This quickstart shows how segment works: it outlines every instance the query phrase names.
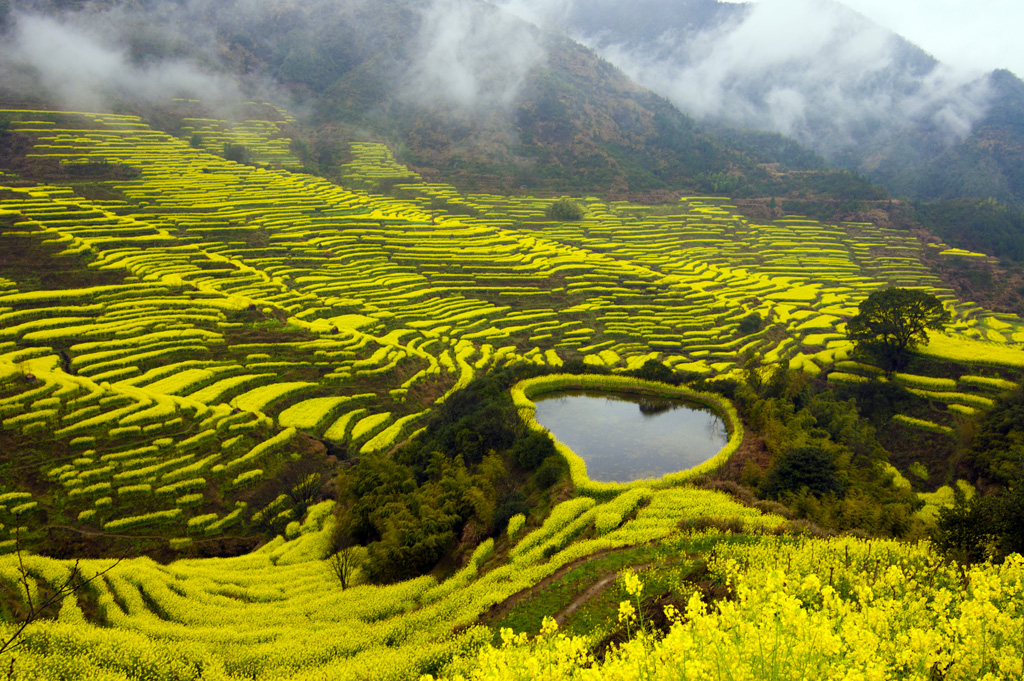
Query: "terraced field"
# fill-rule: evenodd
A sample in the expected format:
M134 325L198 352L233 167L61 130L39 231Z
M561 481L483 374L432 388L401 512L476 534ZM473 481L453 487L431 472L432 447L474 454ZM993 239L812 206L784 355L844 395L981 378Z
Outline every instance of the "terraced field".
M971 679L993 669L1011 676L1020 673L1023 565L1018 556L1002 566L982 565L962 574L923 546L845 538L831 541L775 537L784 519L741 506L722 493L680 488L657 491L637 487L603 504L583 496L558 505L541 526L527 530L513 522L507 536L483 541L463 568L441 584L430 575L389 586L332 587L325 558L332 522L330 501L314 507L290 541L281 536L250 555L230 559L184 560L161 566L148 559L127 560L63 601L53 619L40 620L25 631L25 645L15 653L19 678L205 679L412 678L451 669L472 673L474 678L650 678L677 671L708 679L727 667L735 678L762 679L767 665L786 678L799 678L809 667L839 679L852 673L881 678L891 669L905 669L909 678L926 678L933 665L941 664L950 678ZM617 626L614 614L586 636L560 634L554 620L545 619L535 640L519 627L502 629L499 643L489 627L476 625L503 605L566 574L588 556L607 556L652 542L632 559L655 558L642 580L655 580L689 596L663 640L647 630L640 607L644 583L631 572L609 591L620 598L618 625L630 620L639 633L599 665L589 653L596 639ZM738 594L732 607L707 607L683 568L699 554L711 554L711 574ZM68 580L69 563L29 556L26 564L36 597ZM679 533L679 524L727 518L744 536L739 539L714 531ZM0 577L10 589L19 579L14 560L0 561ZM85 579L111 567L111 561L91 560L78 564ZM970 579L974 589L959 589L960 579ZM904 640L927 642L906 648Z
M10 170L0 175L0 252L11 256L0 280L0 421L5 448L26 453L4 469L0 499L0 552L60 524L88 534L157 542L170 552L235 535L288 512L260 493L266 480L316 472L296 468L301 459L385 451L415 435L433 408L486 370L520 361L556 367L573 360L617 370L640 367L649 358L704 377L737 375L748 353L839 382L861 382L880 370L851 360L844 324L868 294L891 283L938 295L955 316L947 335L936 335L923 353L971 367L954 378L896 374L931 414L899 416L905 428L951 435L956 416L986 409L1024 367L1024 321L957 300L920 261L921 244L909 235L859 223L828 225L793 216L764 225L744 218L726 198L692 197L658 208L584 198L585 219L563 223L545 217L553 199L460 194L450 186L424 183L380 145L357 145L342 186L282 169L235 163L216 155L228 144L243 144L268 164L295 168L276 127L193 119L178 139L121 115L10 110L8 133L23 143L25 164L54 179L38 185ZM442 584L430 576L388 587L324 590L331 502L313 507L282 536L246 557L157 564L145 558L127 561L60 608L59 617L30 629L20 672L26 678L75 677L104 668L115 678L307 678L313 667L326 677L405 676L431 670L489 637L488 629L462 629L499 602L583 556L674 536L679 520L710 516L740 518L752 532L776 528L784 522L707 491L634 487L627 492L568 500L528 535L483 542L467 566ZM27 564L40 589L59 584L71 568L67 562L34 557ZM59 272L73 287L26 274L28 263ZM11 558L0 563L0 583L16 591L18 572ZM393 189L389 195L367 193L383 181ZM110 562L83 562L87 576Z
M191 535L214 536L258 509L245 508L248 491L287 466L297 438L314 437L362 452L385 449L413 433L431 407L482 371L514 361L558 366L571 359L622 370L656 357L672 368L708 375L728 375L748 352L839 381L859 381L873 369L849 363L843 324L866 294L890 283L930 290L955 313L950 338L933 344L930 352L979 354L978 347L1004 362L1021 364L1024 324L1017 318L993 314L956 300L921 263L916 239L867 224L829 226L795 216L763 225L745 219L724 199L691 197L666 210L585 199L586 219L560 223L544 217L551 200L458 194L451 187L417 182L396 185L397 198L343 188L322 179L226 161L124 115L9 111L11 131L32 143L26 158L44 168L130 168L133 176L80 184L0 187L0 246L48 257L48 266L110 275L116 283L77 288L50 288L5 278L0 299L3 429L18 441L29 440L53 453L31 475L36 485L2 491L23 496L9 510L27 523L35 511L48 510L96 531L127 533L158 527L184 546ZM954 385L902 376L918 395L955 415L986 407L998 386L965 377ZM416 180L381 146L358 145L346 170L352 177ZM210 139L228 124L194 119L184 132ZM271 133L253 124L244 142L256 150L274 147L251 137ZM907 417L907 426L944 430L945 424ZM751 314L762 320L755 331L741 331Z

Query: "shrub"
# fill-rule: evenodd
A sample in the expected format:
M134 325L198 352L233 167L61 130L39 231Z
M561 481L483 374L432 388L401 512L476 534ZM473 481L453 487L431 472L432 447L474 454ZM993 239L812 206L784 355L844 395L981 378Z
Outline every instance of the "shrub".
M515 536L523 527L526 519L524 514L520 513L513 516L507 521L507 535L511 538Z
M505 497L494 512L493 529L494 534L506 529L509 522L515 515L525 515L530 509L525 497L521 492L515 492Z
M551 458L547 458L534 475L534 480L537 486L541 489L547 489L551 487L558 481L562 474L562 467L557 459Z
M761 316L755 312L741 319L738 329L742 335L749 335L761 330L763 323Z
M1002 396L991 410L987 412L981 421L978 433L973 440L969 455L975 464L987 477L1004 484L1016 478L1024 476L1024 405L1024 389L1018 389L1012 393Z
M673 384L677 384L678 382L672 369L656 359L649 359L638 369L626 373L644 380Z
M583 206L576 201L568 198L561 198L549 206L546 211L547 217L561 221L577 221L583 219L585 212Z
M342 548L328 557L328 566L332 573L338 580L343 591L350 585L357 566L357 548L352 546Z
M534 431L525 437L517 441L512 450L512 454L519 466L526 470L534 470L547 458L557 453L551 439L546 433Z
M754 508L765 514L777 515L789 520L793 520L793 512L787 507L777 502L768 500L762 500L754 503Z
M929 472L926 466L920 462L914 462L909 467L909 472L922 480L928 481L929 476Z
M752 508L757 503L757 499L749 489L731 480L708 480L698 485L696 479L693 484L702 488L724 492L731 495L743 504Z
M964 496L958 496L953 506L941 508L932 538L936 548L945 555L963 564L970 564L982 562L986 559L989 545L993 543L995 534L987 503L978 498L968 501Z
M812 537L822 539L830 537L831 533L818 525L806 519L788 521L782 528L784 533L799 536Z
M250 150L244 145L227 142L224 144L223 157L227 160L239 163L246 164L250 162Z
M761 489L768 498L776 498L787 492L797 492L806 487L810 493L821 496L831 494L842 496L845 490L845 483L841 478L839 469L832 453L819 446L803 446L784 451L776 460L766 476Z

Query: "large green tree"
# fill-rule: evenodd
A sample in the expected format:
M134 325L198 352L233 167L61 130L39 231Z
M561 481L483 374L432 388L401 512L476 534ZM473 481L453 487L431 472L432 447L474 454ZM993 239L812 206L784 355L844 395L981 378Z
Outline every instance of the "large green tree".
M919 290L892 287L873 293L859 305L859 312L847 324L849 338L856 343L858 349L874 356L881 361L885 370L891 372L904 367L914 346L927 342L927 329L941 330L950 319L950 313L935 296Z

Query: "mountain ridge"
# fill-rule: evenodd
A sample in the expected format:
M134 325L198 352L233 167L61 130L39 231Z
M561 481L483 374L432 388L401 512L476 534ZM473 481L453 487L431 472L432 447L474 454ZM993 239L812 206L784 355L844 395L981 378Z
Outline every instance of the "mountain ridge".
M702 122L776 131L799 141L840 167L862 173L896 195L929 200L992 197L1020 206L1024 200L1016 149L1024 138L1019 91L1024 84L1006 69L968 78L954 74L923 49L835 2L801 2L773 6L771 10L756 6L703 0L675 4L644 0L628 10L613 3L574 4L573 10L550 18L557 25ZM755 29L773 28L798 46L790 48L766 42ZM860 53L862 42L872 43L883 55ZM739 48L740 37L754 41L753 46ZM796 10L805 10L812 16L798 21ZM700 89L714 91L710 102Z
M404 160L423 174L499 191L610 192L614 195L637 196L669 190L781 195L786 191L760 164L781 162L770 150L792 144L780 141L737 150L711 130L676 110L668 101L645 90L587 48L560 35L531 26L486 3L463 3L465 31L451 39L458 46L480 52L477 59L440 54L448 72L416 60L433 48L423 33L435 4L393 0L384 4L348 3L338 12L332 4L284 5L259 4L236 25L233 3L210 4L197 0L176 11L169 3L34 3L45 18L39 30L74 27L83 48L125 52L119 66L130 75L148 74L144 67L185 58L210 67L195 74L207 79L228 78L238 87L284 95L306 125L304 159L310 169L331 176L345 159L345 141L375 138L388 142ZM509 65L521 80L512 99L497 74L510 39L530 42L538 52L518 57ZM175 31L165 34L142 23L141 10L154 11L166 24L176 17L196 25L203 40L189 43ZM35 89L37 101L54 101L53 94L38 91L40 65L17 60L8 49L5 67ZM122 92L122 107L158 119L160 108ZM24 13L9 20L5 43L15 42ZM17 78L6 81L7 97L20 95ZM412 88L408 82L417 75L435 91ZM491 24L505 28L511 37L487 34ZM801 168L826 171L822 163L803 161ZM474 97L458 100L467 88Z

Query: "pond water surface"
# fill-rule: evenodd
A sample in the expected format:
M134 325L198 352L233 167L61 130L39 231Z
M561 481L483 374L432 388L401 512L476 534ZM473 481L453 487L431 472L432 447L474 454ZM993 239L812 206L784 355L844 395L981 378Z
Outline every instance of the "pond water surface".
M586 462L589 479L606 482L626 482L639 479L660 477L669 473L691 468L711 458L723 448L728 440L727 429L722 419L704 406L677 400L643 398L630 394L599 391L567 391L539 395L531 400L536 404L536 420L551 432L552 436L570 448Z

